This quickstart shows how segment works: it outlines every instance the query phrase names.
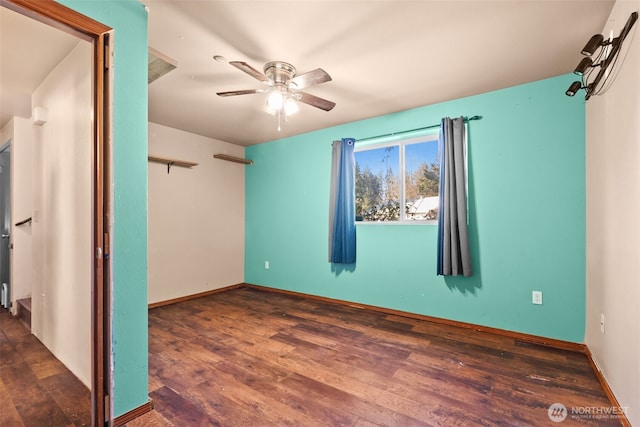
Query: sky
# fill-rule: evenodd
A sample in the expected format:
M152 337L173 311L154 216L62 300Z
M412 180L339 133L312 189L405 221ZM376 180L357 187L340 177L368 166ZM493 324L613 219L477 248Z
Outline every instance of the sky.
M385 171L388 165L391 165L394 174L398 175L399 159L399 148L397 145L392 147L392 151L385 153L385 147L363 151L355 151L355 158L361 170L365 170L368 166L375 176L380 172ZM412 171L419 167L424 160L429 164L433 162L438 162L438 145L437 140L430 139L428 142L424 143L417 142L406 145L406 166L409 171ZM388 156L386 165L383 160L387 154ZM423 141L428 138L424 137Z

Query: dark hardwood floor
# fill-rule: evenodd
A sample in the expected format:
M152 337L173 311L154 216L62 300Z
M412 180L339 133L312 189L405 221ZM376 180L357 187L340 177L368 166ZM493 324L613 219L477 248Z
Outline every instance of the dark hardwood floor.
M6 309L0 309L0 427L89 426L91 423L91 406L89 389L60 362L49 351L27 328L19 319L10 315Z
M572 417L572 408L611 408L585 354L539 346L511 338L325 302L247 288L242 288L153 309L149 313L149 390L156 409L131 422L127 426L477 426L621 425L618 419L599 416L591 419L585 415ZM547 412L553 403L565 404L570 416L561 423L552 423Z

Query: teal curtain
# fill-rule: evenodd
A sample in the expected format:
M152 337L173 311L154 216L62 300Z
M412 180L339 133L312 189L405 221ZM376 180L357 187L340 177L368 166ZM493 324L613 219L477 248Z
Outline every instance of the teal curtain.
M437 275L472 276L472 266L467 227L466 160L466 133L465 122L463 117L453 119L447 118L442 119L439 140L440 162L440 186L439 201L437 271Z
M339 141L334 141L332 145L332 155L331 178L329 224L329 262L340 264L354 264L356 260L356 237L355 214L355 159L354 154L355 138L344 138Z

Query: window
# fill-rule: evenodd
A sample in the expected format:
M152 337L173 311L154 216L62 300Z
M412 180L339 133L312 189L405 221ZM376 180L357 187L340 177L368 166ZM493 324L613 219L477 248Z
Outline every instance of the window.
M435 223L438 214L440 169L438 147L438 133L426 136L389 143L373 144L355 148L356 212L356 220L366 222L406 222Z

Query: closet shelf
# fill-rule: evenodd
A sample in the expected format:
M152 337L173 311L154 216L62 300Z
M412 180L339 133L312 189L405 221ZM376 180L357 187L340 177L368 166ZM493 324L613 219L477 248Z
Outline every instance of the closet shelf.
M251 160L233 156L224 154L214 154L213 157L219 159L238 163L252 165L253 161Z
M198 163L182 160L170 158L161 157L157 156L152 156L148 156L148 161L153 162L165 164L167 165L167 173L169 173L172 166L176 166L190 168L198 165Z

